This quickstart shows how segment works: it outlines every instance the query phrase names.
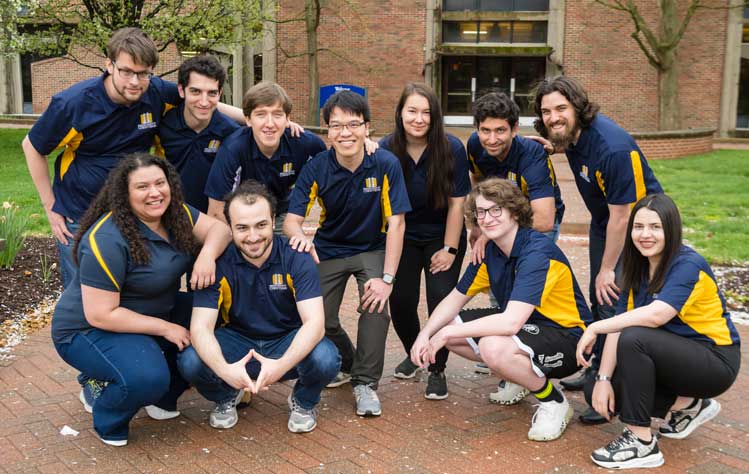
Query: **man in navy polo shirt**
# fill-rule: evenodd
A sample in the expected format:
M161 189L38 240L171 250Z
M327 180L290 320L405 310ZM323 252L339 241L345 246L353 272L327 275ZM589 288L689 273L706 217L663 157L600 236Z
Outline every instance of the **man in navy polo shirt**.
M224 68L214 56L200 55L189 59L182 63L178 72L178 91L183 103L167 112L158 129L156 153L166 157L180 173L185 201L206 214L208 209L208 197L203 193L210 170L220 146L227 137L239 128L236 122L217 110L226 76Z
M53 233L58 242L61 274L64 288L71 280L75 269L72 258L72 238L79 227L77 223L103 184L109 172L126 153L149 151L158 125L164 112L179 101L177 86L152 75L159 58L157 48L151 39L139 28L123 28L114 32L107 45L106 72L101 76L82 81L55 95L44 113L32 128L22 144L29 170L44 207ZM51 186L46 157L56 149L64 149L55 160L54 182Z
M325 308L326 334L337 346L342 356L342 370L333 385L337 386L351 380L356 398L356 413L361 416L377 416L381 414L381 406L376 390L384 365L385 342L389 324L387 304L401 255L405 226L405 213L411 210L400 164L395 156L382 149L367 154L364 145L369 128L370 112L366 99L350 91L342 91L333 95L323 107L323 115L333 148L316 156L304 168L291 195L289 211L283 228L294 250L311 252L320 260L319 269ZM356 278L361 299L356 350L340 323L339 311L347 282L352 274ZM322 208L319 227L311 243L304 234L302 224L316 201Z
M538 86L535 99L535 112L537 116L534 125L541 136L550 140L556 152L565 152L578 189L591 215L589 236L590 282L590 300L594 321L614 316L613 303L618 299L619 289L616 283L616 269L625 240L627 223L632 205L647 194L662 193L662 188L650 168L643 154L632 137L609 118L598 112L598 105L589 101L586 92L578 81L565 75L544 81ZM601 338L594 350L593 365L579 378L562 383L569 390L581 390L587 378L595 376L600 358L603 343ZM581 418L582 422L595 423L606 421L590 408Z
M275 199L262 185L254 181L247 181L226 198L225 217L231 228L233 243L217 261L216 284L195 293L190 330L192 346L181 353L178 363L180 372L206 398L217 403L208 420L214 428L232 428L238 421L236 405L244 389L256 393L279 380L298 379L288 398L290 413L287 428L293 432L310 432L318 424L315 407L326 384L334 378L340 367L340 357L334 345L324 337L323 303L317 270L311 255L292 250L285 237L274 235ZM220 313L223 326L214 330Z
M209 199L209 215L223 218L223 197L244 180L253 179L263 183L275 197L278 203L276 223L279 234L288 205L288 198L302 169L309 159L327 148L321 138L309 132L303 132L296 138L287 128L292 107L291 100L281 86L272 82L264 81L249 88L243 100L243 110L247 126L236 131L226 139L218 153L205 186L205 193Z

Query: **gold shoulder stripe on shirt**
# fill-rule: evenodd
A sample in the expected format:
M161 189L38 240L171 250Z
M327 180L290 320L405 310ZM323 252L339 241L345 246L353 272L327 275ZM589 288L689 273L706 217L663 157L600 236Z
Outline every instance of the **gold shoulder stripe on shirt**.
M485 263L482 263L478 269L474 278L466 293L467 296L474 296L478 293L488 291L490 287L490 283L487 268Z
M547 164L549 171L549 175L551 179L552 186L556 186L556 177L552 161L550 157L548 157L547 160Z
M630 288L629 293L627 305L627 311L631 311L635 309L634 302L634 291Z
M192 228L193 226L194 228L195 224L194 221L189 209L185 203L183 203L183 207L186 212Z
M543 315L563 327L569 328L574 327L579 327L585 330L585 325L580 316L574 292L574 281L569 267L562 262L551 259L549 265L540 304L536 309Z
M636 202L645 197L647 192L644 180L644 176L642 166L642 164L639 153L634 149L630 154L631 162L632 164L633 176L636 192Z
M288 288L290 289L295 300L296 300L296 293L293 282L293 279L290 274L286 273L286 280Z
M113 276L104 259L102 256L95 238L95 234L107 219L111 216L112 212L109 212L96 224L92 230L89 235L89 244L98 262L106 274L110 279L114 285L118 292L121 288Z
M712 278L705 271L700 271L697 281L687 301L679 311L678 316L682 322L698 333L708 337L718 345L732 345L731 335L726 320L723 316L723 306L719 296L717 286Z
M232 303L232 293L226 277L222 277L219 283L219 291L218 308L222 321L222 325L228 325L230 318L230 310Z
M165 103L164 105L164 109L162 115L162 116L164 115L172 109L176 107L176 105L168 103Z
M483 177L481 171L477 165L475 159L471 153L468 153L468 158L469 160L472 164L471 170L476 177L479 178Z
M520 176L520 187L521 191L524 196L529 197L528 190L528 186L526 181L524 177Z
M58 149L64 146L65 147L60 164L60 179L62 180L67 172L75 157L76 151L83 139L83 134L74 128L71 128L67 135L63 138L56 148Z
M155 135L153 139L153 154L158 157L165 158L165 151L158 135Z
M313 181L308 197L308 203L305 212L305 216L308 216L310 212L316 201L320 205L321 209L319 220L318 224L321 226L325 220L326 216L326 210L325 205L322 199L319 194L319 187L317 181Z
M596 171L595 173L595 177L599 187L599 188L605 197L606 195L605 183L600 171Z
M381 194L380 198L381 202L382 220L381 232L386 233L387 219L392 215L392 211L389 193L390 192L389 179L387 174L384 174L383 179L383 184L381 190Z

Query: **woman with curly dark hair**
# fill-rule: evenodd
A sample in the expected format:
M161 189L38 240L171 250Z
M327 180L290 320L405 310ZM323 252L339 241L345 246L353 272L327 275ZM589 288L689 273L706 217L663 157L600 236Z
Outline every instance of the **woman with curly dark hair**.
M66 362L80 371L83 387L80 396L86 410L93 413L95 431L104 443L120 447L127 443L129 421L142 406L153 419L166 419L178 416L176 401L187 385L176 370L176 354L190 344L189 319L191 312L191 294L179 292L181 276L192 267L191 287L202 288L214 283L215 261L230 242L230 234L226 225L183 203L179 174L167 161L146 153L136 153L125 157L109 175L105 184L82 219L80 229L75 239L74 255L78 266L74 279L64 292L56 307L52 322L52 335L56 350Z
M466 239L463 221L463 204L470 189L466 149L458 138L445 133L439 99L426 84L410 83L405 86L395 111L395 131L380 141L382 147L396 154L401 164L412 209L405 217L406 227L402 253L389 302L393 324L406 352L406 358L395 368L395 378L413 378L419 368L412 363L408 354L420 329L418 307L422 270L425 276L428 314L432 311L456 284L466 248ZM449 351L442 350L435 364L430 365L425 397L429 399L445 399L448 395L446 379L444 373Z

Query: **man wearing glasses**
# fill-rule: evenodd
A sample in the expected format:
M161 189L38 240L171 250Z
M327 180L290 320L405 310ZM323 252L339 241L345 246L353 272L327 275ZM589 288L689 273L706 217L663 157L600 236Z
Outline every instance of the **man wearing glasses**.
M63 287L67 286L75 273L72 257L73 238L78 228L78 222L105 181L109 172L125 154L150 150L160 120L167 107L175 105L180 100L176 85L153 76L153 70L159 59L157 48L151 39L139 28L123 28L114 32L107 45L106 72L101 76L82 81L55 95L44 113L32 128L22 144L29 170L44 207L53 233L57 241ZM62 149L55 162L54 181L51 186L46 156L57 149Z
M342 385L350 380L354 388L357 414L361 416L380 416L381 406L376 390L383 371L385 344L389 323L387 304L401 255L405 226L405 213L411 209L400 164L395 156L382 149L367 154L364 143L369 130L370 110L365 98L350 91L339 91L328 100L322 110L332 148L317 155L303 169L291 194L288 213L283 228L293 249L310 252L319 263L318 267L324 304L327 337L336 345L342 356L341 372L330 386ZM360 298L357 344L356 349L340 323L339 311L347 282L352 275L356 277ZM302 223L316 201L322 208L319 227L312 242L303 234Z
M573 414L573 409L560 391L550 382L550 378L562 378L577 372L575 353L577 342L592 317L567 259L551 239L532 229L533 213L530 203L518 187L506 179L490 178L479 183L468 196L465 206L467 220L487 237L486 255L482 263L469 265L455 289L439 304L418 336L411 350L412 362L422 367L434 362L437 351L444 347L470 360L485 363L497 377L525 388L537 398L539 406L532 420L528 438L535 441L551 441L561 436ZM489 290L496 296L498 307L460 311L476 294Z

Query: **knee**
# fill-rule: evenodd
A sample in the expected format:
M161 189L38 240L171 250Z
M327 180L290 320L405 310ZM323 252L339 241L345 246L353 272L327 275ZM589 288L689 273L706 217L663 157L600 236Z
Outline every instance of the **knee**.
M479 342L479 348L481 356L486 365L495 370L501 372L501 368L506 364L516 347L514 343L510 338L502 337L492 337L488 338L482 338Z
M314 348L307 358L310 369L318 373L321 379L332 380L336 375L340 369L341 363L341 357L339 351L331 341L324 337Z
M121 371L124 383L125 397L132 401L137 401L143 404L150 404L162 398L169 390L171 379L171 375L168 367L165 361L157 364L152 364L146 367L141 366L132 371Z
M643 341L647 336L647 335L653 331L651 328L639 327L629 327L622 330L620 334L617 346L617 352L622 351L625 353L634 349L638 348Z
M185 380L191 383L199 377L205 366L203 362L200 358L196 350L191 346L180 353L177 360L177 366L180 373Z

